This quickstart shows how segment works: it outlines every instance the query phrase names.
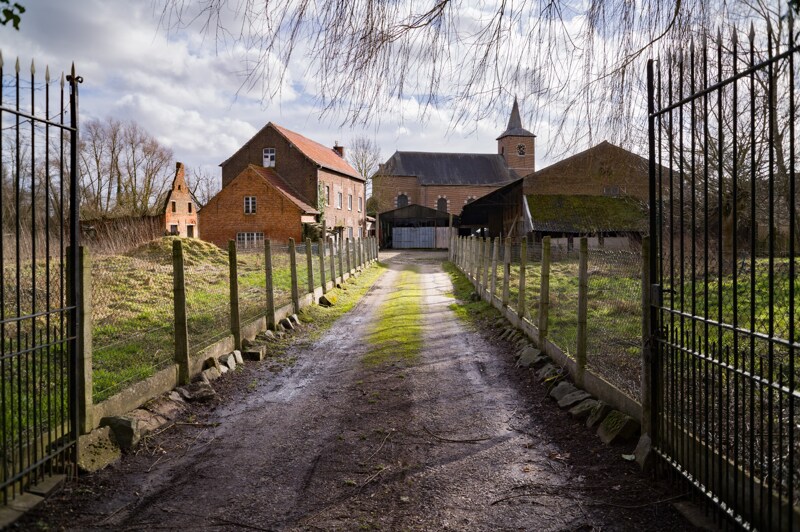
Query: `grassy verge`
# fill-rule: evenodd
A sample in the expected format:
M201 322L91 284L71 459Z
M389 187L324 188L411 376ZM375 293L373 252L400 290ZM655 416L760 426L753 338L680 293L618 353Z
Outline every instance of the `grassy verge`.
M472 283L458 269L452 262L444 262L443 269L450 277L453 287L453 294L457 301L448 306L461 319L467 323L470 327L474 327L479 323L483 322L487 318L496 317L497 313L493 306L484 300L472 301L470 297L474 290Z
M419 280L420 275L414 268L408 268L400 272L396 285L397 289L384 301L376 314L376 319L371 325L365 337L371 348L364 357L364 363L372 366L399 362L412 363L416 361L422 348L422 304L423 292Z

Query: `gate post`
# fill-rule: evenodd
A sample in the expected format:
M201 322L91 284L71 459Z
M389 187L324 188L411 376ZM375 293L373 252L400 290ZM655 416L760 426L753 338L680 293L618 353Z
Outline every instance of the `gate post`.
M189 361L188 326L186 307L185 279L184 258L181 239L176 239L173 243L173 260L174 324L174 361L178 367L178 381L180 385L188 384L190 380Z
M650 321L650 273L649 268L650 248L650 236L644 236L642 240L642 276L641 287L642 293L641 297L642 313L642 335L641 396L642 416L640 420L642 435L650 435L652 426L652 397L651 353L649 337L651 328Z
M80 434L88 434L93 428L93 386L92 368L93 364L92 351L92 322L91 317L92 309L91 261L89 253L83 246L79 246L78 274L81 279L77 299L80 303L78 316L81 333L78 339L78 355L79 359L77 380L81 389L78 395L78 426Z
M230 324L231 332L234 338L235 349L241 349L241 332L239 308L238 277L238 269L236 243L234 240L229 240L228 252L229 266L230 307Z

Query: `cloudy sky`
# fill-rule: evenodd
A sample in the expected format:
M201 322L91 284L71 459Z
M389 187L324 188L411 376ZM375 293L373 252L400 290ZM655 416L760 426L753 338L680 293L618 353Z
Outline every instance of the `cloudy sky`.
M296 78L303 69L291 69L279 96L270 101L262 101L260 90L242 91L241 69L247 51L239 48L221 49L214 38L197 29L168 32L159 26L159 14L150 1L114 0L31 0L22 2L26 9L19 32L9 27L0 27L0 46L7 65L18 56L24 66L35 60L39 73L47 63L53 74L68 70L73 60L84 81L81 87L81 119L114 117L138 122L163 143L173 149L176 159L193 168L201 167L218 175L217 165L228 157L268 121L273 121L327 145L337 142L346 146L354 136L367 136L378 141L385 159L397 150L476 152L495 152L495 139L505 128L512 101L509 94L506 109L479 121L452 127L452 110L446 107L431 110L424 120L419 117L413 101L399 101L397 106L387 109L366 128L342 126L342 116L328 115L321 118L313 83L304 83ZM539 124L524 123L531 131L539 133ZM545 162L537 152L539 168Z

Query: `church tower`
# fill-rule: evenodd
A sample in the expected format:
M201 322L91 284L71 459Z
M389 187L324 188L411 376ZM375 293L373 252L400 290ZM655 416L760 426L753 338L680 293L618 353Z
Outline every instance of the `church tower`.
M519 176L523 177L535 171L535 135L522 127L521 119L517 99L515 98L511 114L506 131L497 138L498 144L498 153L503 156L508 168L515 171Z

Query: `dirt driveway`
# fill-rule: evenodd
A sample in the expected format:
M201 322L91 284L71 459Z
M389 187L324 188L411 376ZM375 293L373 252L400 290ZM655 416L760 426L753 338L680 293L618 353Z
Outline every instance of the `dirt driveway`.
M204 412L192 414L191 422L147 441L149 451L127 456L121 463L80 482L70 495L54 501L33 521L77 529L436 530L673 530L690 528L666 500L672 495L655 486L620 456L633 447L606 447L588 430L572 420L546 397L546 389L514 366L509 346L493 340L489 332L478 333L454 315L451 280L442 270L443 254L411 252L381 255L390 267L358 305L312 346L290 352L294 364L278 371L268 363L252 366L247 375L230 377L225 401ZM422 293L422 350L417 359L368 365L363 360L369 348L363 336L383 302L395 294L398 275L413 270Z

